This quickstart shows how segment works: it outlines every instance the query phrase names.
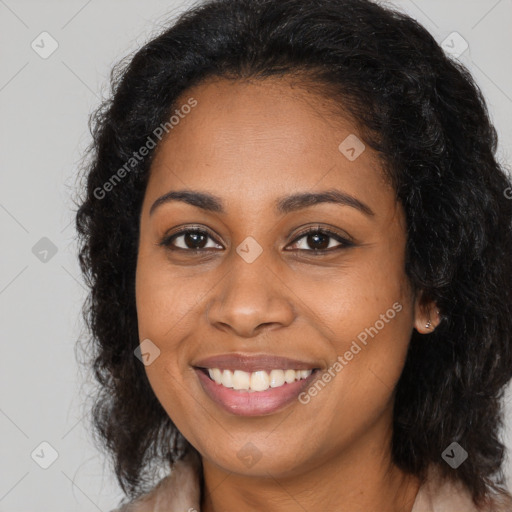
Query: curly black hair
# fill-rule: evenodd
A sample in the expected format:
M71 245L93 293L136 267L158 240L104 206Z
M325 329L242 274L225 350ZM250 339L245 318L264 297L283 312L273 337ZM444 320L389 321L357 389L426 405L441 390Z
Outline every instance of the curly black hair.
M134 290L140 214L154 148L142 159L133 156L156 135L155 129L167 123L181 94L211 77L239 80L292 76L315 85L358 122L363 139L381 158L382 166L404 208L407 222L406 273L414 289L437 304L443 320L428 336L413 330L406 362L396 390L392 447L393 462L400 468L423 479L428 465L437 465L444 478L461 481L470 489L477 506L503 487L505 447L500 440L504 388L512 377L512 202L506 195L512 183L496 158L497 136L480 90L465 67L446 55L426 29L403 13L367 0L212 0L193 6L135 53L119 62L111 72L111 94L90 117L92 139L83 167L85 181L76 216L80 266L91 291L83 310L98 391L93 409L93 433L112 456L118 481L126 494L135 499L153 484L155 468L175 462L193 448L181 435L156 398L134 350L139 344ZM455 440L469 453L469 458L455 471L441 459L442 452Z

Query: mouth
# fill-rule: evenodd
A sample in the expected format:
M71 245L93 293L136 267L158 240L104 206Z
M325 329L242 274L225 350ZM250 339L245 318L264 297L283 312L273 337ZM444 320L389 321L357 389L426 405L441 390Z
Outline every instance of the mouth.
M197 368L217 384L229 389L237 391L256 392L262 392L272 388L278 388L288 384L307 379L315 372L320 368L315 368L307 370L284 369L260 370L252 372L248 372L241 370L235 370L215 368Z
M217 405L229 413L242 416L259 416L273 414L298 401L298 397L303 390L310 386L319 374L320 367L306 362L272 356L253 356L225 355L205 360L197 363L193 366L202 388L206 395Z

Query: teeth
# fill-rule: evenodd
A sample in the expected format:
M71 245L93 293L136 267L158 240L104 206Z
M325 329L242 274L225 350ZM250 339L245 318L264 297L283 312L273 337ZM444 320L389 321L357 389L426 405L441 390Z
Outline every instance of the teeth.
M234 390L249 390L251 381L251 374L239 370L235 370L233 374L233 378L232 380ZM217 383L222 384L222 381L216 381Z
M300 370L286 369L288 370L274 369L269 373L263 370L250 373L240 370L221 370L217 368L210 368L208 371L210 378L220 385L237 390L258 391L264 391L270 388L280 387L286 383L291 383L297 380L301 380L305 379L311 375L312 370Z
M219 379L222 379L221 384L222 382L222 385L229 388L233 388L233 372L229 370L224 370L222 373L219 369L220 377L216 380L216 382L219 382Z
M295 381L296 375L295 371L289 369L284 372L285 383L291 383ZM300 371L298 377L300 380Z
M270 373L270 387L278 387L282 386L285 382L285 380L284 371L280 370L272 370Z
M268 389L270 384L270 379L269 374L265 371L256 371L251 374L250 389L254 391L264 391Z

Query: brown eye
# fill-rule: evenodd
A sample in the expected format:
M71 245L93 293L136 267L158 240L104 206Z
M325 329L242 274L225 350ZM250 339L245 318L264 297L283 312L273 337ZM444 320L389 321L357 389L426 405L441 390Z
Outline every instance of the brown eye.
M164 238L160 243L160 244L172 250L205 250L217 248L223 248L215 243L209 233L203 230L191 229L186 229L178 232ZM213 241L213 246L208 244L209 240Z
M320 253L352 246L355 245L350 241L333 232L323 229L313 228L301 234L293 243L296 250L302 250L315 253L316 252Z

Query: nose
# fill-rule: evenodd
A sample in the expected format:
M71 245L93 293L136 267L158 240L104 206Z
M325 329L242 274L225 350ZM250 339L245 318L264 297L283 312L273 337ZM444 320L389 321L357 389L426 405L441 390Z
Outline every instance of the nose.
M295 311L293 307L293 294L277 273L266 264L266 259L261 256L254 262L248 263L235 254L228 273L216 288L217 292L212 297L207 307L206 313L209 324L218 329L228 331L240 337L248 338L256 336L263 330L289 326L295 318Z

